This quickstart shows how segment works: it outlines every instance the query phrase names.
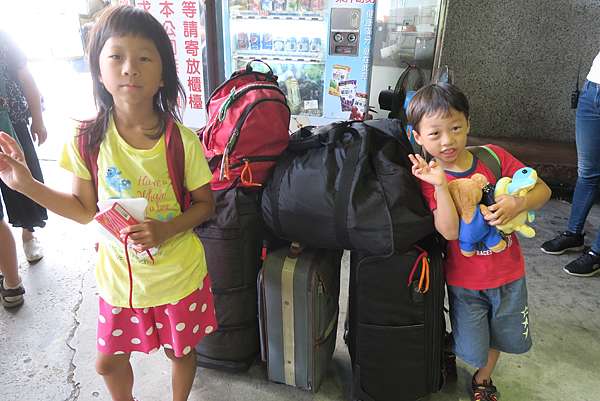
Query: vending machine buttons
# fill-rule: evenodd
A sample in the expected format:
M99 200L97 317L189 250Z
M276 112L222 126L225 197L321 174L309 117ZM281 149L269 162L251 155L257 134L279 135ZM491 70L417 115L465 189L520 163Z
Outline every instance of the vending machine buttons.
M329 39L330 43L329 50L329 55L358 56L359 52L360 34L361 9L351 8L332 8L330 15L331 17Z

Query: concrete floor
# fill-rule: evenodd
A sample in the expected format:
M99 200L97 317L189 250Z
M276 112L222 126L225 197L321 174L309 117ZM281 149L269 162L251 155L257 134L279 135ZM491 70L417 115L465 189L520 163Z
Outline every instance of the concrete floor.
M93 273L93 240L86 228L51 214L47 227L38 233L46 250L46 257L33 267L22 261L20 269L27 291L26 303L19 310L9 312L0 307L0 352L2 364L0 371L0 401L16 401L109 400L101 379L94 371L96 314L97 301ZM527 264L529 295L534 343L533 351L523 356L502 356L494 379L505 401L600 401L600 278L574 278L562 272L562 268L574 255L549 256L539 252L539 244L565 227L570 204L552 200L538 215L536 238L522 241ZM349 399L350 366L346 347L342 340L340 327L338 333L338 343L331 368L321 390L315 395L267 381L264 366L257 364L246 374L228 374L199 368L190 400L217 401L252 400L308 400L333 401ZM136 377L135 394L142 401L169 400L170 373L166 358L160 352L149 356L141 355L133 358ZM465 391L472 370L459 362L459 379L457 383L430 397L429 401L458 401L469 400ZM52 186L68 189L70 184L67 175L50 162L45 162L43 167ZM595 206L588 220L587 232L592 232L600 226L600 208ZM345 317L347 295L345 291L340 300L342 322ZM347 288L347 260L345 261L342 287ZM397 399L402 400L400 390Z

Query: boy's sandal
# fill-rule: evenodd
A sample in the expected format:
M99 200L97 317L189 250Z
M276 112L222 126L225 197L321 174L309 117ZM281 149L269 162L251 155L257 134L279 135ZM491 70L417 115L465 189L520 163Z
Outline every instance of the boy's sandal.
M491 379L487 382L480 384L476 383L475 377L477 373L476 371L472 378L471 389L471 397L472 401L498 401L499 394Z
M24 287L21 285L17 288L12 289L8 289L4 288L4 277L0 274L0 300L5 308L13 308L23 304L25 291Z

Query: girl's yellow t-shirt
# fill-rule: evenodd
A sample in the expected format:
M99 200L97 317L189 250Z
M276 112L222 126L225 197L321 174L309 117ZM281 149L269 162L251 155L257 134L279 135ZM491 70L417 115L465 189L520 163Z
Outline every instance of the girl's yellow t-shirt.
M105 137L100 147L98 159L98 200L145 197L148 202L146 218L167 221L182 213L168 174L165 139L164 134L153 148L146 150L133 148L121 138L111 117ZM132 305L137 308L156 306L178 301L197 289L207 273L204 250L201 242L191 229L175 236L159 246L152 263L143 252L139 256L131 248L129 254L133 275L133 288ZM102 240L99 244L96 277L100 295L112 306L129 307L129 274L123 245L116 241ZM183 125L178 124L185 153L185 186L190 192L210 182L211 174L197 135ZM81 179L91 180L91 175L79 152L77 140L75 135L63 148L59 164Z

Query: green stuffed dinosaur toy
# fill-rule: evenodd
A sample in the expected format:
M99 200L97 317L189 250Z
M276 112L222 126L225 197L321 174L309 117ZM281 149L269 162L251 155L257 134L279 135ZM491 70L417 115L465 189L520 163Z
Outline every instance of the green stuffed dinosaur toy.
M536 185L538 176L536 171L529 167L525 167L514 173L513 177L502 177L496 184L494 194L496 200L500 195L523 196ZM527 238L531 238L535 236L535 230L526 224L533 222L536 214L532 211L523 211L508 222L502 225L496 226L500 231L507 234L517 231Z

